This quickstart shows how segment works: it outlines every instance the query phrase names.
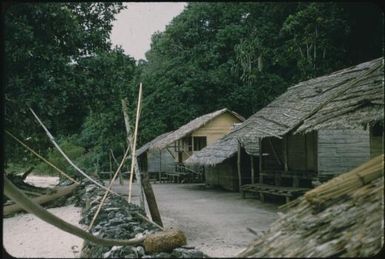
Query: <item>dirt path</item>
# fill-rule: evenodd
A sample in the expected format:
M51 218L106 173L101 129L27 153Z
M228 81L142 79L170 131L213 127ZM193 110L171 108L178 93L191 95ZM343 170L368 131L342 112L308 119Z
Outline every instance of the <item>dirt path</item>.
M153 184L154 190L158 203L163 222L166 227L174 226L183 230L187 236L188 244L194 246L212 257L232 257L245 248L246 246L255 236L246 230L246 226L258 231L266 229L277 217L276 212L277 205L262 203L258 200L254 199L242 199L239 193L228 192L220 190L206 189L203 184L163 184ZM118 183L113 186L115 190L123 194L127 194L128 189L127 184L121 187ZM137 196L137 186L134 184L133 195L133 202L136 202Z

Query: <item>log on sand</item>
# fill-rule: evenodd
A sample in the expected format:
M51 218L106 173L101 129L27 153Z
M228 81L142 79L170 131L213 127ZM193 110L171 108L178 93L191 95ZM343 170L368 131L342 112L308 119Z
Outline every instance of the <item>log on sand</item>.
M79 184L74 184L65 187L61 187L53 189L53 193L48 194L37 197L32 199L35 203L39 204L39 205L48 203L62 197L64 197L72 193ZM3 209L3 216L7 216L16 212L23 210L23 208L18 204L14 204L12 205L4 206Z

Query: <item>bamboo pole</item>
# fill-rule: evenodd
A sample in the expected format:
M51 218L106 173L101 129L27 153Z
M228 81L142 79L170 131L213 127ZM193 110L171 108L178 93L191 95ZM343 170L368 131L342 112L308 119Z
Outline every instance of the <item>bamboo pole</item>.
M7 134L10 136L20 144L36 156L50 166L56 170L61 174L65 176L66 178L75 183L80 184L80 183L68 175L60 169L58 168L49 161L47 160L24 143L12 134L9 131L5 130L6 134Z
M100 211L102 206L104 203L113 184L125 161L127 156L130 149L129 146L126 150L126 151L111 181L98 207L97 211L96 211L92 220L88 228L88 232L91 229Z
M134 136L132 147L131 158L132 158L131 165L130 175L129 184L129 189L128 202L131 202L131 194L132 184L134 172L135 163L136 153L136 149L137 135L139 120L141 106L142 92L142 83L140 83L139 90L138 101L136 115L135 127Z
M128 102L127 98L125 98L121 100L122 105L122 109L124 117L125 124L127 136L127 143L130 148L131 146L131 152L133 149L132 136L131 131L129 118L128 113ZM142 176L138 166L137 157L135 156L132 161L134 161L135 169L135 174L137 175L139 184L139 193L140 205L143 210L145 210L144 196L142 184Z
M84 172L72 162L59 146L54 139L54 138L42 122L39 118L31 108L28 109L32 112L32 113L39 123L43 128L50 140L56 148L62 155L67 161L70 165L74 167L76 170L77 171L92 182L101 188L110 192L118 196L120 196L120 195L107 189L107 188L99 183L93 179L88 175Z
M239 191L241 191L242 180L241 175L242 175L241 172L241 146L239 142L238 142L237 159L237 169L238 175L239 187Z
M117 161L116 157L115 157L112 149L110 149L110 152L115 163L119 168L119 163ZM122 176L121 170L119 170L119 181L120 185L123 185L124 184Z

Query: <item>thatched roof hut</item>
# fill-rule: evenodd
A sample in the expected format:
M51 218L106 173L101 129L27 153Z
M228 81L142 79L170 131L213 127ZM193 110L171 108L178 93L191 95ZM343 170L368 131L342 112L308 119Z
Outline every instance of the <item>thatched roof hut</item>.
M207 114L206 114L197 118L182 126L178 129L169 134L164 138L157 142L153 145L153 148L161 149L166 147L172 143L186 136L192 132L202 127L220 115L226 113L230 113L241 121L245 121L243 117L237 113L226 108Z
M376 255L383 248L384 206L383 202L384 196L384 156L382 155L347 173L343 174L320 186L310 191L303 196L285 206L288 209L285 214L279 213L280 218L272 224L268 230L262 233L242 252L238 256L243 258L248 257L262 258L269 257L296 257L300 258L309 257L368 257Z
M352 67L337 71L331 74L299 83L291 87L283 94L277 98L271 103L250 117L230 133L212 145L206 147L189 158L186 163L190 164L213 165L220 163L237 152L237 142L233 139L238 139L248 154L258 155L258 138L271 137L279 138L291 131L297 129L295 133L302 133L325 128L355 128L384 119L384 109L383 68L384 58L378 58Z
M274 137L281 139L287 133L298 128L297 132L306 132L314 129L327 128L357 128L368 123L372 123L378 120L383 120L384 116L383 110L384 104L383 73L384 61L383 57L351 67L340 70L328 75L323 76L303 82L288 88L286 92L277 98L271 103L253 115L239 127L239 139L241 143L247 151L249 145L259 138Z

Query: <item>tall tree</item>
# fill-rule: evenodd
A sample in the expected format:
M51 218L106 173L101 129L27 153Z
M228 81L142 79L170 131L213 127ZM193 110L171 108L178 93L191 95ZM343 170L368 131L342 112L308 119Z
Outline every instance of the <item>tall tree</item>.
M5 128L24 137L32 137L31 141L35 141L42 151L47 145L47 141L29 113L26 106L31 106L42 118L55 135L72 133L79 128L86 113L82 99L78 94L78 85L75 84L73 68L78 60L85 55L92 55L99 51L106 51L110 49L109 35L111 30L114 17L123 7L121 3L20 3L9 6L4 16L5 69L4 74L5 88ZM12 145L7 145L7 154L17 155L21 152Z

